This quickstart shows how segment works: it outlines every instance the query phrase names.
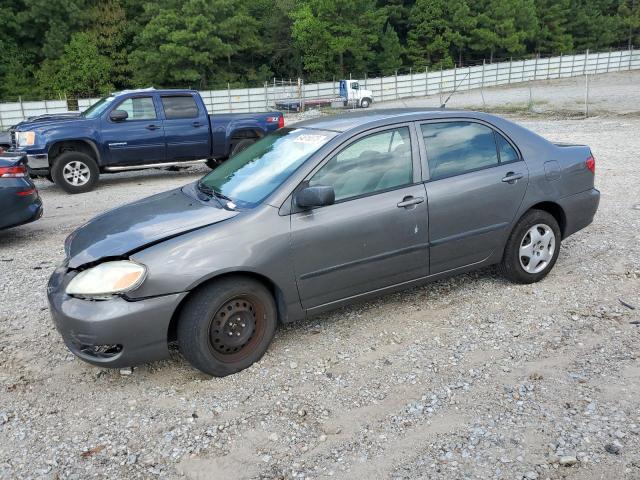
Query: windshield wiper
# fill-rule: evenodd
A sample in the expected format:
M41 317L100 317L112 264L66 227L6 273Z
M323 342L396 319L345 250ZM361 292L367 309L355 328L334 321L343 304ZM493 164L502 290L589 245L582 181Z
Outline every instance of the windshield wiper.
M197 183L197 187L199 191L210 197L214 197L218 202L222 208L228 208L233 210L237 207L231 198L217 191L213 188L206 185L199 180ZM226 200L226 204L221 201Z

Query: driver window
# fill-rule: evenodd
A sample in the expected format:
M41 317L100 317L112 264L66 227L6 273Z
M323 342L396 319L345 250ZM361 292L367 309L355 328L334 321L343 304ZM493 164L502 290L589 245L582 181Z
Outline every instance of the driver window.
M309 185L325 185L334 187L336 201L362 196L411 184L413 177L413 170L410 135L408 127L400 127L365 137L351 144L329 160L310 180Z
M125 100L116 107L117 110L125 110L128 114L127 121L136 120L147 120L156 119L156 113L154 103L152 97L137 97L131 98Z
M359 84L357 82L353 82L351 88L355 90L359 89Z

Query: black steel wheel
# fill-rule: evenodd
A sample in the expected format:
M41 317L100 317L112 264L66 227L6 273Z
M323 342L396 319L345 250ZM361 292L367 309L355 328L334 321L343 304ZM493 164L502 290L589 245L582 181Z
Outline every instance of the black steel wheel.
M195 291L188 299L181 312L178 325L178 346L183 355L192 365L205 373L215 376L225 376L247 368L262 357L274 336L277 323L277 312L275 302L271 293L264 285L249 278L239 277L231 277L210 283Z

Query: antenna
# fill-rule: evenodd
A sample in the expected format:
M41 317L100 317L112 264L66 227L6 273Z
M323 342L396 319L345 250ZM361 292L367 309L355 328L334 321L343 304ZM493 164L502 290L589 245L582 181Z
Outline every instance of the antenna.
M466 78L469 74L471 72L467 72L467 73L454 88L454 89L445 100L443 104L441 105L440 109L445 109L446 105L449 100L456 92L458 88Z

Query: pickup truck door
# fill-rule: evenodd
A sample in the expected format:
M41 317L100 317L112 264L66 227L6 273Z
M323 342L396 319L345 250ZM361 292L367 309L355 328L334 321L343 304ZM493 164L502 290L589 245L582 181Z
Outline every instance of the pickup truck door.
M167 161L184 161L208 158L210 153L210 143L211 139L208 114L204 105L192 94L182 94L162 95L160 98L164 116L164 125Z
M124 165L129 166L156 163L165 161L165 139L163 127L163 122L158 114L158 108L153 95L148 94L129 97L119 102L109 110L102 120L102 135L104 147L108 154L106 164L111 165ZM109 114L114 110L123 110L127 112L128 118L121 121L112 121Z

